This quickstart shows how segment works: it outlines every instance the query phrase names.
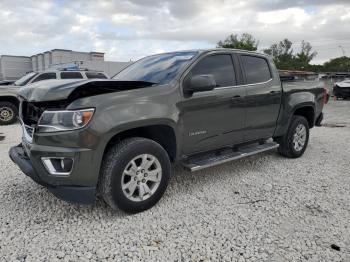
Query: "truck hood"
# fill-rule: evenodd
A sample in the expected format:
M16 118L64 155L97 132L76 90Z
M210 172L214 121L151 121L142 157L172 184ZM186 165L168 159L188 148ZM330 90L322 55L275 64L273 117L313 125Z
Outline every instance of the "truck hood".
M32 102L46 101L61 100L66 99L73 90L80 85L86 81L80 80L75 79L73 80L48 80L27 85L21 88L18 94L25 99Z
M74 100L79 98L92 96L107 93L117 92L134 89L143 88L154 84L154 83L139 81L122 81L106 79L101 79L81 80L73 79L71 80L49 80L28 85L20 89L19 94L21 97L30 102L41 102L63 100Z

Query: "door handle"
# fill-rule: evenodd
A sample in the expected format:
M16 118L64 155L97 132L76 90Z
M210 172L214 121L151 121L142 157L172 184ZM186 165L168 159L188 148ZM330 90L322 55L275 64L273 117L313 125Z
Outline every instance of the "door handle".
M279 93L279 91L270 91L270 95L271 94Z
M236 95L232 97L231 100L233 100L233 101L241 98L241 96L240 95Z

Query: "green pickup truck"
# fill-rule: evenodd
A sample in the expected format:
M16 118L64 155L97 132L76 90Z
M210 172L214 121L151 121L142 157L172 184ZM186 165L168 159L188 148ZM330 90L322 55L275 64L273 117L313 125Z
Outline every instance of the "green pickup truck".
M172 164L178 163L191 172L276 148L284 157L297 158L303 154L309 141L309 129L321 124L323 106L327 102L325 89L319 86L319 82L287 82L282 84L272 59L259 53L226 49L213 49L170 52L146 57L132 64L111 79L105 80L95 80L47 81L22 88L19 94L20 106L19 112L23 134L22 143L10 149L10 157L24 173L62 199L79 203L91 203L100 196L113 208L119 208L127 212L139 212L154 206L165 191L172 173Z

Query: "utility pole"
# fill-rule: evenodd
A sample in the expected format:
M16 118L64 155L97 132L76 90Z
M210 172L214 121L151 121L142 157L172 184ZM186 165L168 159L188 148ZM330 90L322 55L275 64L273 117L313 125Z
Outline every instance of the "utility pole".
M345 50L343 46L341 45L339 45L339 47L341 50L344 57L346 56Z
M339 48L342 50L343 56L346 60L347 59L344 47L341 45L339 45ZM350 72L349 61L347 61L347 65L348 73Z

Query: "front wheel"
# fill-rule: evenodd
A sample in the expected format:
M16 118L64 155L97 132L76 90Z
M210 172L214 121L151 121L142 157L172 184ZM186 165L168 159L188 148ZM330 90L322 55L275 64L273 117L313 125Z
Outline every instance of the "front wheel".
M279 144L279 153L284 156L291 158L297 158L303 155L305 151L308 144L309 136L309 126L308 122L304 116L293 116L292 120L286 134L282 137L275 139Z
M162 146L152 140L141 138L128 138L120 142L111 148L106 154L102 164L101 173L100 189L103 199L114 209L119 208L127 212L134 213L143 211L155 205L160 200L166 189L170 178L171 170L171 164L167 153Z

